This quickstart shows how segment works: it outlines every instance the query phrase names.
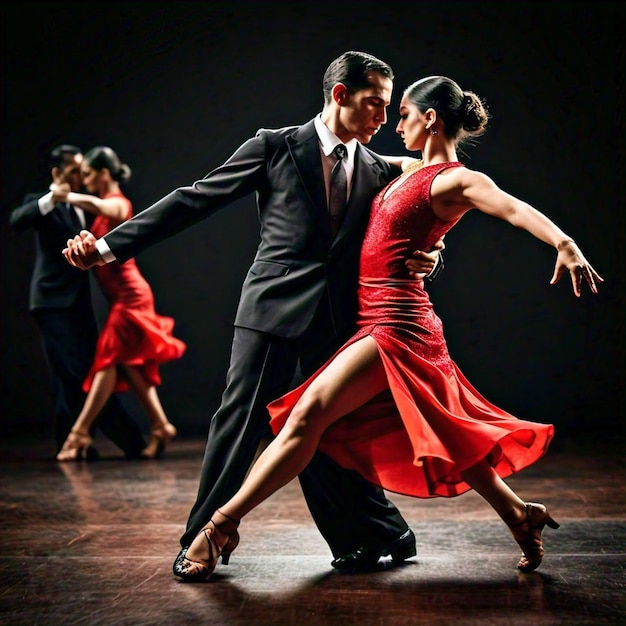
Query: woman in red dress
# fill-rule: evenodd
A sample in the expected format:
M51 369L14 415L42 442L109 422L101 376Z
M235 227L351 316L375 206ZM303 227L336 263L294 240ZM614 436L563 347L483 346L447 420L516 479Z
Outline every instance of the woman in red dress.
M543 504L525 502L502 480L542 457L554 435L554 426L519 419L491 403L470 384L449 355L439 318L422 283L409 278L404 261L411 249L426 249L450 230L466 212L474 208L524 229L557 250L552 285L566 272L570 274L575 295L579 297L583 280L594 294L602 279L587 261L573 240L538 210L501 190L486 174L470 170L458 161L456 148L463 139L484 133L489 116L479 97L447 78L438 76L418 80L403 93L397 130L409 150L422 152L419 167L410 167L375 197L361 255L359 298L359 330L331 359L299 387L269 405L275 439L259 457L239 492L215 512L210 522L174 563L174 574L188 581L209 577L221 555L225 564L239 540L237 528L240 518L300 473L318 447L342 466L361 472L366 478L390 491L422 498L455 496L473 489L489 503L511 531L523 553L517 568L528 572L538 567L543 557L541 532L545 526L559 528Z
M152 289L139 270L135 260L131 259L122 265L116 262L94 268L95 276L109 306L109 312L100 334L93 363L83 386L88 394L82 409L57 458L60 462L81 459L92 442L89 433L90 427L112 394L132 389L149 417L151 433L150 440L142 455L147 458L159 457L168 443L178 433L167 417L156 389L161 383L159 368L161 364L181 357L186 349L185 343L173 336L174 319L156 313ZM84 157L81 167L83 182L89 194L75 193L64 187L53 189L55 201L66 202L96 215L91 229L101 237L118 224L132 217L132 204L120 190L120 184L129 181L131 170L109 146L92 148Z

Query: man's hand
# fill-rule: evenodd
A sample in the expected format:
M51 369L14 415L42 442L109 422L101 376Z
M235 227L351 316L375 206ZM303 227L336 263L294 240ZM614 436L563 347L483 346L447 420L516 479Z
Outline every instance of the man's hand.
M62 252L70 264L81 269L86 270L96 265L104 265L105 263L96 247L96 237L90 232L86 230L82 230L74 238L67 241L67 247L62 250Z
M415 251L412 258L408 259L405 263L411 277L415 279L424 279L435 269L436 265L442 261L439 257L441 251L445 250L445 244L442 237L435 244L429 252L419 250Z
M71 189L69 183L62 183L56 184L54 183L50 185L50 189L52 192L52 202L55 204L67 201L67 196Z

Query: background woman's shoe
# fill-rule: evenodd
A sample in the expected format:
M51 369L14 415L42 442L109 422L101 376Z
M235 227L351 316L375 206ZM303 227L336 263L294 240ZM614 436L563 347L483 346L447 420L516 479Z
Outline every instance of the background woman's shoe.
M56 460L64 462L69 461L73 461L88 460L91 454L88 450L92 449L92 438L87 434L76 431L70 431L60 451L56 456Z
M160 458L171 440L177 435L177 431L173 424L168 423L152 431L150 436L150 440L148 444L141 454L142 458L151 459L156 459Z

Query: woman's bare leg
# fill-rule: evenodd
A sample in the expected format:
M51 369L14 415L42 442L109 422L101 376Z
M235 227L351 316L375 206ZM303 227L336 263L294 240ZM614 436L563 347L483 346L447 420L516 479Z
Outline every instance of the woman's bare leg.
M160 400L156 387L146 382L138 369L131 366L123 365L124 373L131 387L137 396L138 400L148 416L151 430L151 437L149 443L141 455L151 458L156 457L177 433L176 429L167 416Z
M95 373L92 383L80 413L56 458L61 461L68 460L74 460L80 453L81 449L91 444L90 430L93 423L112 394L117 380L117 373L115 365Z
M500 517L507 523L515 523L524 519L526 514L525 503L497 473L487 461L483 460L462 473L463 479L488 502Z
M463 473L463 477L469 485L481 495L494 509L509 528L512 534L522 551L522 556L517 565L520 570L526 572L535 570L542 562L544 551L542 541L542 531L545 525L555 529L559 527L558 523L554 521L543 504L531 502L527 503L520 499L517 495L504 481L487 462L483 460Z
M111 366L95 373L93 380L82 409L72 429L82 433L88 433L93 423L111 396L115 387L117 379L117 372L115 366Z
M285 425L256 461L238 492L224 505L220 507L220 512L238 521L252 509L294 478L304 469L317 449L321 436L329 426L388 387L388 383L376 343L369 335L343 350L311 384L294 407ZM188 559L208 559L208 546L201 532L193 541L187 553Z

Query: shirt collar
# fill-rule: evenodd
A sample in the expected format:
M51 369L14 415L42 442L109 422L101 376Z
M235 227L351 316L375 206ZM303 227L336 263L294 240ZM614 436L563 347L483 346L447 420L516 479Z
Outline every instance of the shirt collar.
M314 125L320 141L322 150L325 156L329 156L333 151L333 150L341 141L324 123L321 119L321 113L314 118ZM356 139L352 139L344 144L348 150L347 158L349 162L353 162L358 143Z

